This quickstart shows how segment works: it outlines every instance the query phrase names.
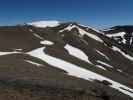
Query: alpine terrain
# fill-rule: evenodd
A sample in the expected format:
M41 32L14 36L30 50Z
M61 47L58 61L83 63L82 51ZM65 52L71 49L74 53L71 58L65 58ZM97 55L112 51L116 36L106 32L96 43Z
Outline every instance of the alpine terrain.
M0 100L133 100L133 26L129 25L121 26L115 26L109 29L98 30L89 26L86 26L73 22L62 23L57 21L37 21L39 22L28 23L23 25L9 26L1 26L0 29Z

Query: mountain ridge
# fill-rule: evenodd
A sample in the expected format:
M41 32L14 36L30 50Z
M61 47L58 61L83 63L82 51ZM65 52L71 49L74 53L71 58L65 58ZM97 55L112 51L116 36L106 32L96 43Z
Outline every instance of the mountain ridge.
M54 88L62 88L76 90L78 89L84 91L83 96L84 94L87 99L84 100L88 100L91 98L98 98L95 100L119 100L117 99L123 100L127 99L132 100L133 96L133 67L132 69L133 63L133 57L132 46L121 43L114 38L107 36L106 33L109 30L103 31L99 30L89 27L73 22L67 23L61 23L58 25L50 27L45 23L45 27L37 27L34 25L28 25L28 24L9 27L0 27L0 66L1 64L0 71L1 72L0 77L1 79L5 78L11 85L10 80L20 80L25 83L25 81L30 83L34 83L40 86L46 87L48 85ZM60 98L67 94L62 94L61 90ZM57 94L56 90L51 89L54 93ZM72 95L69 94L67 97L67 99ZM90 94L85 94L87 90ZM78 100L73 98L72 98L69 100ZM44 95L48 95L46 92ZM52 94L48 94L51 96L52 98ZM75 94L76 96L81 97ZM83 98L79 100L83 100ZM101 89L106 88L103 90Z

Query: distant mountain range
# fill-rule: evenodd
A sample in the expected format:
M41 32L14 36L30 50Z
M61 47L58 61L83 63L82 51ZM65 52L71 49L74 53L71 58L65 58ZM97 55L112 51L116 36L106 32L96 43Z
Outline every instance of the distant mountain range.
M39 22L28 23L24 25L6 26L0 27L0 100L133 100L133 26L129 25L121 26L116 26L109 29L98 30L89 26L86 26L73 22L62 23L57 21L37 21Z

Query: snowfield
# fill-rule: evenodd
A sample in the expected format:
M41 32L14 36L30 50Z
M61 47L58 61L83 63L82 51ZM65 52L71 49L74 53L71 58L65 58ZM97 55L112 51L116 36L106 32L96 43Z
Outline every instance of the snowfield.
M69 54L75 57L77 57L77 58L87 62L90 64L92 64L88 59L88 57L84 52L79 49L72 46L68 44L64 47L69 53Z
M110 34L106 34L106 36L111 38L112 37L119 37L119 35L122 39L122 43L126 44L124 43L126 43L126 38L125 40L124 35L127 33L123 32L119 32L119 33Z
M27 53L28 54L35 57L39 58L43 60L49 64L57 68L59 68L66 71L66 73L67 71L69 75L73 76L87 80L91 81L96 79L101 81L105 80L113 84L111 85L109 86L111 87L118 90L123 93L130 96L131 97L133 97L133 89L130 88L126 86L112 80L101 75L97 74L93 72L80 67L80 66L75 65L71 63L65 61L49 55L45 54L44 49L46 48L44 47L40 48L39 48Z
M56 21L52 20L54 21L40 21L29 23L28 24L33 26L42 28L49 27L55 27L59 25L59 23L60 22Z
M60 31L56 29L59 32L70 31L74 28L78 29L79 37L84 40L83 41L87 42L83 39L84 34L85 35L91 40L86 43L88 47L89 48L85 49L90 55L87 56L85 52L84 51L69 44L66 44L69 42L65 42L64 38L59 39L55 37L53 38L53 37L49 39L49 35L45 37L45 31L39 34L43 34L42 36L44 35L44 38L42 37L36 33L31 29L30 28L28 32L32 33L34 37L35 38L36 37L39 42L37 42L38 46L35 45L36 49L33 50L29 52L23 51L24 49L15 49L11 52L1 52L0 50L0 56L12 54L22 54L23 59L19 59L24 61L27 65L34 65L34 67L41 67L45 66L43 64L39 64L40 61L36 61L35 57L39 59L56 68L63 70L67 72L66 74L74 77L83 79L92 82L96 80L98 80L101 82L106 80L107 81L112 84L108 85L108 86L116 90L133 98L133 90L129 87L132 86L131 78L127 79L128 76L123 76L121 80L118 79L120 77L119 75L124 75L123 74L127 75L131 75L125 71L126 67L122 64L118 64L118 68L114 67L116 63L117 66L117 60L118 62L123 61L123 60L124 59L115 59L114 60L115 56L111 56L114 54L118 54L118 58L120 57L124 57L125 59L124 60L127 60L133 61L133 56L126 54L119 48L115 46L109 47L100 37L92 33L89 33L89 28L97 32L99 32L99 34L103 34L103 33L90 27L89 27L85 29L83 27L76 25L70 24L65 28L61 30ZM64 45L64 49L70 53L67 55L71 56L70 55L74 58L75 57L74 61L82 61L84 64L84 69L81 64L77 65L67 61L61 59L50 55L46 53L45 52L46 47L50 47L52 45L57 44L57 49L56 47L57 51L59 46L60 49L60 44L58 46L58 40L59 42L59 43L63 43L63 45L61 48L62 49ZM55 27L61 24L57 21L40 21L36 22L28 23L30 25L41 28L51 27ZM121 33L111 34L104 34L109 37L114 37L121 36L123 40L122 42L125 43L126 41L124 38L125 33L123 32L119 32ZM102 47L98 48L97 42L98 44L102 44L104 43L108 48L102 51ZM96 47L94 43L95 48L91 48L94 46L88 46L89 42L96 42ZM108 72L111 77L111 78L115 78L116 82L114 80L104 76L108 74ZM94 68L93 71L86 69L90 66L89 65L94 65L89 69ZM80 43L76 41L73 42L76 43L80 45ZM118 75L118 77L114 76L116 71L116 76L118 72ZM123 83L123 84L119 83L116 79ZM129 64L129 68L131 66L132 68L132 64ZM31 56L28 56L28 59L24 59L29 55ZM109 56L109 53L112 53L112 55ZM55 32L57 34L55 31L49 32L51 33ZM130 42L133 42L133 37L132 39ZM22 48L24 44L25 46L25 41L23 45L22 43ZM99 74L96 73L95 72L99 71ZM126 81L122 80L122 79L126 79ZM33 48L34 46L34 41L33 42ZM41 47L40 46L44 46L44 47L39 48ZM107 52L110 50L112 52ZM123 70L123 65L125 68ZM106 70L107 74L103 72L105 72ZM28 46L26 45L25 49ZM83 44L83 48L84 50L84 46ZM124 85L124 83L128 85ZM101 72L103 75L100 74ZM17 46L16 43L15 46ZM47 28L50 29L52 28ZM44 39L47 38L46 40ZM32 48L32 43L31 46ZM33 57L34 59L31 58ZM30 59L32 60L27 60ZM36 44L36 40L35 41Z
M73 24L70 25L64 29L59 31L60 32L66 31L66 30L70 31L74 28L77 28L79 32L81 35L82 36L86 34L86 35L95 40L99 42L103 43L103 40L102 40L97 36L93 34L87 32L75 25L71 25Z

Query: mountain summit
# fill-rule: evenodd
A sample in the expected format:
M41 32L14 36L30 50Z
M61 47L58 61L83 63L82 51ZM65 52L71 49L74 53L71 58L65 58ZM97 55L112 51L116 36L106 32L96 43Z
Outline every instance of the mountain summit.
M125 34L133 34L127 30L131 26L114 27L110 29L102 30L98 30L94 28L76 23L75 22L61 23L57 21L40 21L18 26L8 26L0 27L0 85L0 99L7 100L9 96L13 99L22 100L80 100L133 100L133 56L132 37L133 36L129 37ZM130 40L127 39L130 38Z
M54 21L56 20L50 21L52 20L48 21L38 21L30 23L27 24L29 25L33 25L34 26L43 28L48 27L54 27L59 25L59 21Z

